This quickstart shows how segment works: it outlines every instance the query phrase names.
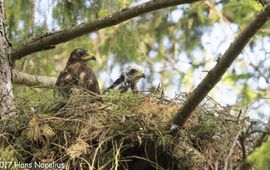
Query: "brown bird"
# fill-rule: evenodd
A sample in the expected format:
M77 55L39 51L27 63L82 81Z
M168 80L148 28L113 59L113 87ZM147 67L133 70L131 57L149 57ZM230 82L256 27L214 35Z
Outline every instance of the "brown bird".
M74 49L71 53L65 69L59 75L56 83L55 86L57 90L62 96L67 97L71 94L71 89L74 87L83 88L95 93L100 94L100 90L98 81L96 76L93 70L87 65L88 61L92 60L96 60L95 56L87 50L80 48L76 48L78 49Z

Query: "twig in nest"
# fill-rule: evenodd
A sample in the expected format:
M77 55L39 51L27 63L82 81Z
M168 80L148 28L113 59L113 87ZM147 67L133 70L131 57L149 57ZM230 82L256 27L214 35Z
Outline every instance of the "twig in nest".
M231 156L233 155L235 147L236 147L239 137L244 131L242 130L240 130L235 137L233 144L232 144L228 154L225 161L224 170L228 170L229 168L229 163L231 160Z
M241 108L237 117L237 123L239 121L240 117L241 116L243 111L242 110Z
M247 136L248 135L244 132L242 132L239 137L239 142L241 146L242 154L242 160L245 160L246 158L246 152L245 146L244 142L245 144L245 140Z
M53 119L58 120L67 121L76 122L80 122L84 124L91 125L91 124L80 119L68 118L54 117L49 117L47 118L43 118L45 121L45 119L48 120L55 120Z

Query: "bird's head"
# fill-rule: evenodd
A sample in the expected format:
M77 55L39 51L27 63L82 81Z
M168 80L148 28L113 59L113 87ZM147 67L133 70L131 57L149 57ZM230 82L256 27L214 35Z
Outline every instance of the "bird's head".
M89 60L96 60L95 56L87 50L80 48L76 48L78 49L74 49L71 53L68 61L68 66L69 64L78 63L82 63L86 64Z
M145 78L145 76L144 72L138 69L134 68L130 66L128 67L127 67L125 71L124 72L124 73L126 80L131 81L136 81L142 78Z

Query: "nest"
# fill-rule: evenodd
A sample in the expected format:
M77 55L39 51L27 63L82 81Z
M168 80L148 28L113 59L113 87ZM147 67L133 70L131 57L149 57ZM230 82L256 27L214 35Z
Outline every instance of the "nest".
M221 169L236 166L241 158L241 147L235 144L240 130L247 127L247 121L241 116L231 112L209 98L205 100L201 106L197 108L192 117L183 128L173 136L168 127L172 118L180 107L185 98L186 94L177 95L174 99L167 99L156 93L144 95L138 94L110 92L101 96L97 96L84 92L78 92L67 100L50 97L49 101L21 108L21 114L13 120L1 120L1 143L0 154L1 160L28 163L42 163L46 165L45 169L55 169L59 168L70 169L188 169Z

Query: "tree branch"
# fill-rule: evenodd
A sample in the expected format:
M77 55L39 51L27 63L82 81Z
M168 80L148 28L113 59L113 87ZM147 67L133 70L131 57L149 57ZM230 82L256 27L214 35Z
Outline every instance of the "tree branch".
M50 77L37 75L33 75L21 72L14 70L13 71L13 83L21 85L31 86L35 86L42 87L50 88L54 87L56 80L56 78L54 77Z
M108 27L112 26L133 18L144 14L153 11L164 8L178 5L188 3L192 3L201 0L153 0L134 7L126 8L120 11L97 20L88 22L80 25L59 31L45 34L38 38L36 38L28 42L23 43L17 46L12 50L11 55L13 60L17 60L25 56L35 52L52 48L56 45L65 42L83 35L84 34L99 30Z
M179 110L173 119L173 124L177 125L181 128L187 120L191 114L199 104L205 97L209 92L220 80L224 74L234 61L241 52L245 46L249 41L255 34L268 20L270 16L270 3L264 7L264 8L255 18L238 36L223 55L200 83L193 91Z

